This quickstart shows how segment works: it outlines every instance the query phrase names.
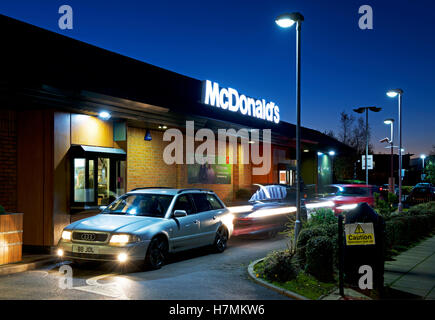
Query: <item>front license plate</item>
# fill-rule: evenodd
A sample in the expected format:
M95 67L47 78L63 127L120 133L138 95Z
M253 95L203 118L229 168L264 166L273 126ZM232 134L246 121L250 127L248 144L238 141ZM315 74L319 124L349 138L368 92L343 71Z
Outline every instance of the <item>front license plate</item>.
M83 246L79 245L81 246L73 246L73 252L78 253L94 254L98 254L98 248L90 246Z

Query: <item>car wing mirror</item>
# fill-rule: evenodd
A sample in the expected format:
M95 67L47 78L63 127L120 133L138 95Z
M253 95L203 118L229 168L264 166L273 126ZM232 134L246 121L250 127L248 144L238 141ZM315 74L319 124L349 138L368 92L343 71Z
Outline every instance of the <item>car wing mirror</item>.
M184 210L175 210L173 213L173 217L176 218L184 217L187 216L187 212Z

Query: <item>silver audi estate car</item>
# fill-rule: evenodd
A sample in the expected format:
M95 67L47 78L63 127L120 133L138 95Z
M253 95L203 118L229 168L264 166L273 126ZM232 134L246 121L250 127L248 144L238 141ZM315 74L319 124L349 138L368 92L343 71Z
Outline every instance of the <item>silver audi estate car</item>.
M148 268L157 269L163 265L168 253L175 252L205 246L213 246L217 252L223 252L227 246L227 241L232 235L234 217L215 193L211 190L199 189L142 188L137 188L121 196L107 207L98 215L74 222L66 227L63 231L57 247L57 254L61 259L76 261L90 260L99 261L116 261L120 263L143 261Z

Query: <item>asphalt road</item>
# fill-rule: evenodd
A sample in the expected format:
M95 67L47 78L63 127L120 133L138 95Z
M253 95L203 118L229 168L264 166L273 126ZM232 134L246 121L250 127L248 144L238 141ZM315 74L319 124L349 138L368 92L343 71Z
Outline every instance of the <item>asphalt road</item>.
M73 275L70 288L65 288L68 283L59 269L65 263L53 264L42 269L4 276L0 276L0 299L84 299L88 300L109 299L144 299L149 300L162 299L199 300L204 299L219 300L223 299L233 300L244 299L251 300L284 299L288 298L256 283L250 279L247 273L247 266L252 261L265 256L269 251L286 248L287 241L282 235L272 239L239 239L233 238L229 241L227 250L222 254L211 253L206 249L194 250L171 256L167 264L159 270L151 271L145 271L132 267L123 270L111 264L87 264L77 267L73 266L72 271Z

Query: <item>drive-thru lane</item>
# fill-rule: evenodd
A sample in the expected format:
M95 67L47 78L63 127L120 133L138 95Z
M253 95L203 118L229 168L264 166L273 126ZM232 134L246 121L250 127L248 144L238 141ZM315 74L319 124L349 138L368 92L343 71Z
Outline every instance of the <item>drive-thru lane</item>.
M220 254L211 253L204 249L190 251L172 256L167 264L159 270L147 271L131 268L123 271L111 265L85 264L79 267L72 267L73 275L72 288L61 289L69 284L59 270L61 264L49 266L43 269L0 277L0 299L144 299L148 300L157 299L215 299L219 300L230 299L286 299L288 298L261 286L249 279L247 272L247 267L250 262L264 256L270 251L286 248L287 241L282 235L275 238L258 240L250 239L240 239L232 238L226 251Z

